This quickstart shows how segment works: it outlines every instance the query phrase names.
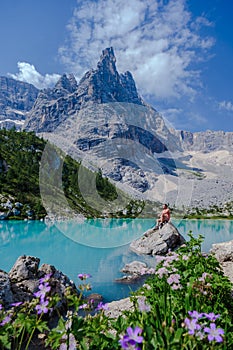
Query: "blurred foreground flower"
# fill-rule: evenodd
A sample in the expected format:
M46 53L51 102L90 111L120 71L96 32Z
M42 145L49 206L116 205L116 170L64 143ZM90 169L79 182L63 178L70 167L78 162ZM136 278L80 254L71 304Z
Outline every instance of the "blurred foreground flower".
M127 333L123 336L122 335L120 341L119 339L120 346L121 344L122 349L135 350L140 350L140 347L137 345L143 342L143 337L138 334L140 334L142 333L142 329L137 326L136 326L134 330L132 327L128 327L127 329Z

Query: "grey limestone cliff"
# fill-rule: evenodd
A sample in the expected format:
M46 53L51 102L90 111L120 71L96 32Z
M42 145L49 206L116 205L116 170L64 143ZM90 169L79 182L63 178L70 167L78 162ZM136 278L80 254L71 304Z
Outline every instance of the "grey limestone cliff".
M199 132L191 133L193 132L183 131L177 132L180 138L182 144L182 148L187 151L196 151L213 152L213 151L226 149L227 150L233 150L233 132L215 131L208 130L203 132Z
M24 122L26 117L26 113L31 109L37 97L39 90L32 85L24 82L18 81L14 79L5 77L0 77L0 128L9 128L16 127L16 129L21 128Z
M32 130L38 132L49 132L53 131L71 115L86 107L87 104L94 103L100 104L102 103L125 102L134 103L140 105L144 104L138 93L132 76L130 72L119 74L116 68L114 52L112 48L108 48L103 51L96 69L91 69L86 73L77 85L74 76L69 76L63 75L53 89L48 89L40 93L36 102L29 114L24 126L25 130Z

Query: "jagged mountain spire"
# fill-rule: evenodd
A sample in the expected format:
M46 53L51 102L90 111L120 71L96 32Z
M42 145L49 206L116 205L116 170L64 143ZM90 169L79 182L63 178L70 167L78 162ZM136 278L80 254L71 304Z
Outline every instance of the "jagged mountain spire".
M97 69L88 71L80 81L78 89L79 94L85 94L87 99L100 103L121 102L136 103L134 104L145 105L142 99L139 95L132 75L129 71L123 74L119 74L116 67L116 60L113 48L111 47L103 50L98 63L97 64Z
M65 90L67 92L72 93L76 90L78 85L76 80L73 74L69 74L68 76L65 74L63 74L56 84L54 88L54 89L59 90Z
M91 102L100 104L105 103L122 102L131 103L139 105L145 105L137 90L132 74L128 71L122 74L119 74L116 67L116 60L113 48L111 47L103 50L98 63L96 69L92 69L85 73L82 79L77 83L73 75L68 76L65 74L61 77L53 89L48 89L41 91L32 109L29 114L24 126L25 130L33 130L37 132L46 131L52 131L70 115L83 108L87 104Z

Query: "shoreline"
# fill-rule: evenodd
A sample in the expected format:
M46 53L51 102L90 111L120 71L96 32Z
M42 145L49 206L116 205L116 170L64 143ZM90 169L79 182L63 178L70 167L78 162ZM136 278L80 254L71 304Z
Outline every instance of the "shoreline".
M172 219L177 220L233 220L233 216L194 216L189 216L186 215L182 216L173 216ZM0 222L14 221L23 222L21 221L28 222L55 222L60 221L75 220L75 218L68 218L70 217L58 219L43 218L37 219L25 218L21 218L13 217L15 218L10 218L0 219ZM94 219L103 220L109 219L112 220L129 220L140 219L151 220L155 218L151 217L101 217L89 217L87 218L85 217L81 220L96 220ZM80 220L80 218L76 220Z

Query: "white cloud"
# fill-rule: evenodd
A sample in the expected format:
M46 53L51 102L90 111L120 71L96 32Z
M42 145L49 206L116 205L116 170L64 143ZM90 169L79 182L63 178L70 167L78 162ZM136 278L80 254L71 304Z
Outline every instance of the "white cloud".
M191 96L195 94L195 90L200 81L200 72L192 66L208 57L207 53L214 44L213 38L201 35L201 29L213 25L203 16L194 19L187 9L185 0L170 0L166 1L154 0L136 0L132 1L118 0L101 0L95 1L87 0L82 2L78 0L76 8L68 26L69 38L63 47L59 48L59 55L67 70L81 77L85 71L95 66L102 51L105 47L113 46L117 59L118 70L122 72L128 70L132 72L139 88L143 94L151 94L158 99L177 97L184 95Z
M232 112L233 110L233 103L230 101L221 101L223 102L219 102L219 109L224 110L226 110Z
M33 84L36 87L40 89L47 88L52 86L57 82L60 77L60 75L56 74L47 74L44 76L39 73L35 68L34 65L24 62L18 62L17 64L19 71L18 73L14 74L12 74L8 73L8 75L17 80L18 80Z

